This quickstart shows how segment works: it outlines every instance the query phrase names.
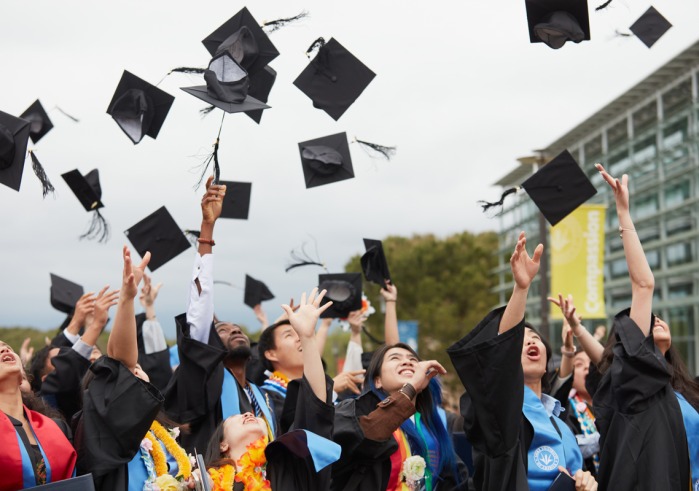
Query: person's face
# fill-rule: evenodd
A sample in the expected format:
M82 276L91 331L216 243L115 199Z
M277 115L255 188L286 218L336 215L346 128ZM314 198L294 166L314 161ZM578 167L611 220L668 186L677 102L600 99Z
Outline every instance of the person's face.
M303 355L300 340L297 334L291 325L283 325L275 329L274 334L275 349L267 350L263 355L272 363L275 368L283 372L288 371L293 371L303 368Z
M0 380L8 379L13 377L16 378L18 387L22 381L22 366L20 358L9 345L1 341L0 342Z
M216 326L216 331L224 345L229 352L234 351L242 347L250 348L250 342L248 338L239 326L225 322L219 322Z
M586 378L589 372L590 363L591 361L589 357L584 351L581 351L575 355L573 363L574 369L573 388L580 394L587 394L585 383Z
M669 326L667 323L656 316L655 318L655 322L652 328L652 332L655 345L656 345L663 355L668 351L671 345L671 334Z
M92 351L89 360L92 364L93 363L102 356L102 352L100 350L96 345Z
M267 426L264 419L255 417L250 411L246 413L230 416L224 421L223 438L220 444L220 450L223 456L228 456L231 450L238 451L245 449L246 446L256 441L267 434Z
M411 382L419 360L412 352L400 347L395 347L390 349L384 354L383 363L381 367L379 376L375 378L374 382L376 387L390 393L400 389L407 383Z
M546 372L546 349L538 333L526 327L522 351L521 359L525 380L540 380Z

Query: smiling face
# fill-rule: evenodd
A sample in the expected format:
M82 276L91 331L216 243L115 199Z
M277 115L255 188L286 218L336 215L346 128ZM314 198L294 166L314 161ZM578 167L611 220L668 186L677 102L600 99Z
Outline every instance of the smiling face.
M22 373L23 371L20 358L9 345L1 341L0 342L0 380L4 381L7 380L16 380L17 387L19 387L22 381Z
M221 455L236 460L245 452L246 446L267 435L267 426L264 419L255 417L250 411L246 413L231 416L226 419L223 424L223 437L219 445L220 449Z
M419 361L418 357L408 350L401 347L393 347L386 351L383 358L383 362L379 374L374 381L376 388L381 389L386 393L390 393L398 390L411 381Z
M546 371L547 357L546 348L539 334L530 328L525 328L525 332L521 358L525 381L525 385L529 381L540 381Z
M672 338L669 326L667 323L656 316L652 331L654 342L663 355L668 351L671 345L671 338Z
M272 364L274 369L286 374L293 374L303 369L303 354L300 340L296 332L290 324L278 326L274 331L274 348L265 351L264 355Z

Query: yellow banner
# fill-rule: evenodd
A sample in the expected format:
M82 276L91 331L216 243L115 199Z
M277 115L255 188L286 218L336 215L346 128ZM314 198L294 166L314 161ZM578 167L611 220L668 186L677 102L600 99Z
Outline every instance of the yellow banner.
M582 205L556 225L550 228L551 296L556 297L560 292L564 297L569 294L573 295L576 312L585 319L607 318L605 311L603 270L604 258L604 230L606 205ZM552 319L563 319L561 310L552 304L550 315Z

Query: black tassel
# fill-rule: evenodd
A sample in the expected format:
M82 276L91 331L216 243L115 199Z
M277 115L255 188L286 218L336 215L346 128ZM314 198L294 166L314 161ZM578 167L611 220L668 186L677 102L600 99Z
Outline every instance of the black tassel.
M206 116L211 113L215 108L216 110L216 106L212 105L209 106L201 109L200 108L199 112L202 118Z
M323 37L320 37L314 41L306 51L306 56L310 58L310 56L315 49L319 49L323 47L325 45L325 41Z
M77 123L79 122L79 120L73 116L67 113L58 106L55 106L56 109L65 116Z
M599 11L607 7L613 0L608 0L599 6L595 8L595 11Z
M387 160L391 161L391 158L395 156L398 147L392 146L385 146L381 145L360 140L355 137L355 141L360 144L363 148L372 150L383 156ZM367 152L369 156L373 158L371 153Z
M618 37L633 37L634 35L635 34L629 33L625 33L618 30L615 30L615 35Z
M109 225L98 209L95 209L88 229L84 234L80 236L80 240L85 239L91 240L96 239L101 243L107 243L110 234Z
M308 12L304 10L300 13L292 17L273 20L274 21L265 22L260 26L268 35L283 27L291 23L309 16Z
M197 240L200 236L200 231L198 230L192 230L186 229L188 230L183 230L184 233L187 238L190 242L193 247L196 248L198 247L198 242Z
M213 184L218 184L220 179L220 167L218 157L218 153L221 131L226 112L223 112L223 114L218 134L213 146L214 147L213 151L205 160L201 165L202 173L198 182L195 187L195 190L199 188L204 180L208 172L208 168L213 160L214 166L214 177Z
M299 267L311 265L320 266L327 271L327 269L323 263L318 260L313 259L306 251L306 242L301 247L300 252L295 251L297 250L292 250L290 254L292 263L285 269L285 272L288 272L292 269Z
M234 287L234 286L232 283L220 280L216 280L212 283L217 284L222 284L227 286Z
M168 75L175 73L199 74L203 74L207 69L206 68L188 67L176 67L178 68L171 69L168 73Z
M508 195L516 193L520 187L514 187L507 190L503 192L499 201L495 202L489 202L481 200L481 201L476 202L484 209L481 211L485 212L489 210L490 208L494 207L503 206L504 200Z
M29 154L31 158L32 162L32 167L35 174L41 183L42 185L42 191L44 199L49 193L54 193L55 197L55 189L45 172L45 171L38 159L35 155L34 151L29 150Z

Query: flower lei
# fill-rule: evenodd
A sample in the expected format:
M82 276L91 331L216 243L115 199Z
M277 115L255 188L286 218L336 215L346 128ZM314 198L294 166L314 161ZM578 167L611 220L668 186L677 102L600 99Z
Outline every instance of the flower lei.
M268 380L279 385L285 389L287 388L289 382L289 378L282 373L278 371L274 371L271 376L269 376Z
M246 451L236 463L240 470L235 476L235 481L244 484L246 491L267 491L271 490L271 483L266 478L266 462L265 450L268 441L265 435L254 442L246 446Z
M175 459L178 465L178 469L179 471L177 477L181 476L186 480L190 477L192 469L190 460L184 449L178 445L174 437L161 424L156 421L153 421L150 431L162 442L167 450ZM161 474L158 470L158 466L156 461L156 473L160 476ZM179 429L173 429L173 433L179 434ZM167 472L167 465L165 461L165 472ZM162 451L158 445L157 447Z
M144 490L158 489L162 490L181 489L183 484L191 475L192 465L188 455L177 443L175 439L179 434L179 428L174 428L168 432L158 421L153 421L150 429L146 434L141 444L143 458L149 477L144 484ZM168 473L168 466L165 452L161 445L161 441L165 448L175 459L178 465L178 474L175 478Z
M232 491L233 487L235 469L233 465L228 464L218 468L210 468L208 471L213 483L212 491Z

